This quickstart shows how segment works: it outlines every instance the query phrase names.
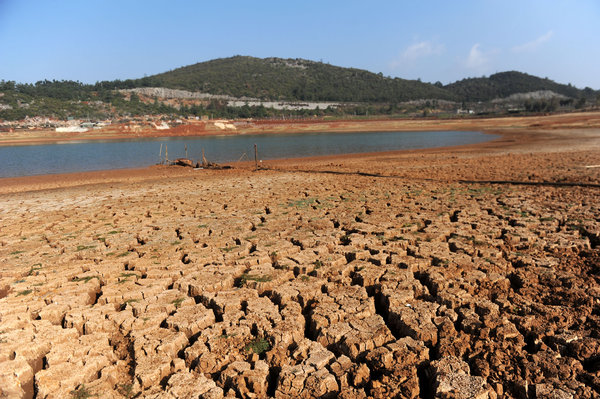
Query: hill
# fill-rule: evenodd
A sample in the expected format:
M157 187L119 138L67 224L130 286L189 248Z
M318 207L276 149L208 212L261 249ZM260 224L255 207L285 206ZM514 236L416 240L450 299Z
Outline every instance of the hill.
M292 113L300 116L327 115L430 115L432 111L440 116L454 114L458 109L468 107L471 112L483 114L520 111L529 112L549 112L589 106L600 102L600 92L588 88L582 89L515 71L498 73L488 77L464 79L444 86L440 83L432 84L419 81L386 77L382 74L354 68L346 68L303 59L257 58L246 56L235 56L195 64L139 79L104 81L92 85L69 81L40 81L34 84L0 81L0 119L19 120L29 116L46 116L64 120L69 117L95 119L126 117L140 115L205 116L229 118L274 117ZM162 97L159 93L169 91L161 89L173 89L190 93L189 97L175 99ZM296 108L284 110L272 105L284 101L298 103ZM133 93L123 89L156 88L149 91L154 94Z
M580 98L593 98L598 93L589 88L581 90L571 85L560 84L546 78L543 79L532 75L515 71L509 71L494 74L488 77L463 79L463 80L444 86L444 89L463 101L488 101L499 98L505 98L518 93L527 93L541 91L550 91L559 95L575 99Z
M228 58L218 59L183 67L167 72L135 80L121 82L121 88L142 87L162 87L238 97L247 97L274 100L365 102L397 102L418 99L439 99L454 100L453 94L431 84L418 81L387 77L364 70L334 66L324 63L300 59L260 58L245 56L235 56Z

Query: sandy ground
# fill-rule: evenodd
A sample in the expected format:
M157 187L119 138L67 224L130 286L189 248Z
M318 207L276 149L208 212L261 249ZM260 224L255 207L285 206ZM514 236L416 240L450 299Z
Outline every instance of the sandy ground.
M592 398L600 395L600 167L600 141L600 129L582 127L591 121L540 119L530 129L504 127L505 119L486 129L503 134L497 141L454 148L263 162L263 170L254 170L252 163L234 164L231 170L194 170L174 166L0 180L0 396L52 398L79 397L123 398L312 397Z

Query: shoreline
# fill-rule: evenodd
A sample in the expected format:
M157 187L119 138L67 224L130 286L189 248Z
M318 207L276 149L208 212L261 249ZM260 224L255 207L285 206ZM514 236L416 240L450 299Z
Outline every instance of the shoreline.
M373 152L345 154L336 154L316 156L263 160L259 168L265 170L289 167L295 168L344 163L362 162L369 159L374 160L393 158L427 157L449 156L465 158L472 157L487 157L511 154L543 152L593 152L595 147L600 152L600 129L593 128L579 130L561 129L549 131L491 129L482 133L500 136L487 141L471 144L430 148ZM140 182L148 180L183 177L192 175L221 173L225 171L206 169L198 170L187 167L159 165L150 165L145 167L137 168L107 169L103 170L36 175L0 178L0 194L55 189L67 187L128 182ZM233 161L224 164L233 167L225 172L229 174L256 170L254 161Z
M382 119L360 120L302 120L298 121L258 120L230 121L236 129L221 129L216 127L214 122L192 121L163 130L120 124L112 125L101 129L80 133L59 133L49 130L34 130L0 133L0 146L12 146L50 144L78 141L110 141L183 137L195 137L261 134L357 132L410 131L437 131L444 130L461 131L482 131L525 129L587 128L600 127L600 111L548 115L520 116L512 116L489 118L423 119Z

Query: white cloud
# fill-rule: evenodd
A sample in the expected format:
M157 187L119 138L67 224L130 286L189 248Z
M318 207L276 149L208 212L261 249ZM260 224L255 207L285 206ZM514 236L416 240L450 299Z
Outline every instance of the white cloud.
M481 44L477 43L473 45L465 62L466 67L472 69L479 70L485 67L488 63L488 59L484 53L480 49L480 45Z
M554 33L553 33L552 29L546 33L532 41L513 47L512 50L514 52L526 52L531 51L535 49L552 38Z
M423 41L411 45L402 53L401 58L408 61L413 61L419 58L425 57L436 54L440 54L443 50L443 46L435 43L431 41Z

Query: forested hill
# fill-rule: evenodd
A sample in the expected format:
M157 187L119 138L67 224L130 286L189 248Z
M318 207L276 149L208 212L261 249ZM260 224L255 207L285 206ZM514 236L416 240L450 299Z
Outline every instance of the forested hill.
M121 85L137 87L143 86L162 87L241 97L282 100L360 102L397 102L418 99L442 99L455 100L454 95L431 84L418 81L387 77L364 70L334 66L324 63L300 59L258 58L243 56L236 56L230 58L218 59L187 66L163 73L132 81L124 81Z
M560 109L564 111L574 107L578 109L600 105L600 92L589 88L581 89L523 73L511 71L494 74L489 77L463 79L445 86L438 82L433 84L412 80L386 77L381 74L353 68L346 68L303 59L257 58L245 56L237 56L203 62L155 75L137 79L106 81L89 84L71 81L41 81L34 84L26 84L0 80L0 120L20 120L30 116L49 116L61 119L70 117L105 118L124 116L158 114L230 117L264 117L277 116L286 111L252 99L271 101L306 102L320 101L338 103L335 107L323 106L317 112L309 107L295 110L297 115L321 115L325 112L336 115L404 115L429 114L431 108L439 112L452 113L467 108L477 113L502 112L521 110L528 112L551 112ZM195 93L192 97L200 100L174 102L156 95L144 98L119 90L145 87L179 89ZM211 97L204 94L224 95L252 102L250 109L242 107L229 99ZM519 93L532 93L518 98L509 98L501 108L490 100L507 97Z
M524 73L512 71L493 74L488 77L464 79L443 87L457 98L459 98L463 101L487 101L499 98L504 98L514 94L548 90L563 96L573 98L593 98L599 93L589 88L581 90L571 85L560 84L546 78L541 78Z

